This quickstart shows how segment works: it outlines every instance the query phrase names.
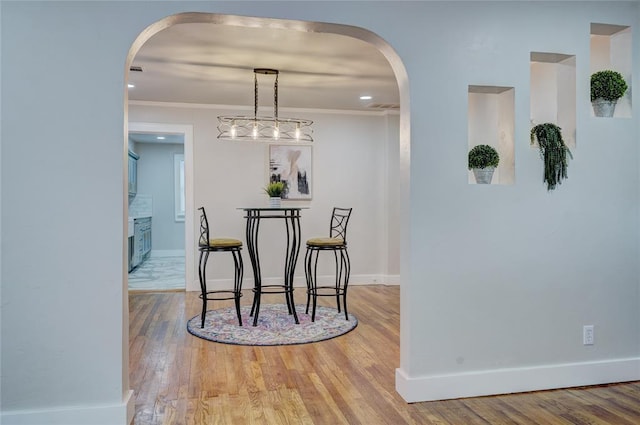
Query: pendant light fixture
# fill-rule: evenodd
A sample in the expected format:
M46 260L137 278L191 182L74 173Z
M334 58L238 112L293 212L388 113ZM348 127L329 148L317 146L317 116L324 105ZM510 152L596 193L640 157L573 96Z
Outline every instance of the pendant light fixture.
M254 116L218 116L218 139L229 140L251 140L271 142L313 142L311 122L313 121L295 118L282 118L278 116L278 79L279 71L275 69L263 68L254 68ZM274 87L274 113L273 117L263 116L258 116L258 75L264 75L275 76Z

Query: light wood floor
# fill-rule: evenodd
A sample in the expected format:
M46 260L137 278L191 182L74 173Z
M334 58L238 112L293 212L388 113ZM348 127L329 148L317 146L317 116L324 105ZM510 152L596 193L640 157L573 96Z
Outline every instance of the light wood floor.
M218 344L194 337L186 331L186 321L198 314L201 305L196 293L175 292L159 293L130 293L130 384L136 393L134 424L362 424L366 425L391 424L461 425L489 424L640 425L640 382L593 387L445 401L408 404L395 392L395 369L399 364L399 287L352 286L349 296L349 309L360 321L355 331L334 339L312 344L275 347L253 347ZM303 289L296 292L296 303L303 304ZM229 302L216 302L212 308L230 305ZM250 295L246 293L242 304L251 303ZM323 298L323 305L329 305L329 299ZM282 302L279 296L271 302Z

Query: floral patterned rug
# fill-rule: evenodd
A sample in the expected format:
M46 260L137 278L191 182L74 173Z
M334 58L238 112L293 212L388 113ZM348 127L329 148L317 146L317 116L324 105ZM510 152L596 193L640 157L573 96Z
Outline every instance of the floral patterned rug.
M295 324L293 316L288 314L286 304L261 304L257 327L253 327L253 318L249 316L251 306L241 306L241 313L243 326L239 326L236 314L235 307L225 308L207 311L205 318L205 327L201 328L201 318L199 314L188 321L187 326L188 332L197 337L216 342L240 345L268 346L301 344L315 342L330 339L347 333L355 328L358 323L357 318L350 313L348 322L345 318L344 312L338 313L337 309L317 305L315 322L311 322L311 315L304 313L306 305L296 305L296 310L300 324Z

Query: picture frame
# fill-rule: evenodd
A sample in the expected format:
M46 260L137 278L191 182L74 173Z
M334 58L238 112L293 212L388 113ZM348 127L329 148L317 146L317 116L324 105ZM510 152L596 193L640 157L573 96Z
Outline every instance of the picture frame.
M281 197L285 200L312 200L312 145L288 144L271 144L269 147L269 166L268 183L280 181L285 182L285 191Z

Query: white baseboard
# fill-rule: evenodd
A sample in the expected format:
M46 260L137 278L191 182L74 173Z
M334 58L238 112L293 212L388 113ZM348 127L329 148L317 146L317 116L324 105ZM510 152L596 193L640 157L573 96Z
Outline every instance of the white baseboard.
M132 423L135 410L133 391L129 390L125 394L124 400L121 404L113 405L102 405L78 407L70 407L55 409L37 410L6 411L1 413L0 422L4 425L28 425L37 424L60 425L84 425L88 424L97 425L126 425Z
M349 285L399 285L399 275L351 275ZM221 290L233 288L233 279L207 279L207 290ZM319 276L318 279L320 285L331 285L335 280L335 276L331 275ZM262 278L262 285L280 284L283 282L281 277ZM294 276L294 287L306 287L306 281L304 276ZM253 288L253 277L243 278L243 289ZM195 281L191 285L187 285L187 291L200 291L199 282Z
M446 375L410 377L401 369L396 369L396 390L408 403L503 394L602 384L640 380L640 357L633 358L531 367L493 370Z
M150 257L156 258L165 257L185 257L185 250L152 250L150 254Z

